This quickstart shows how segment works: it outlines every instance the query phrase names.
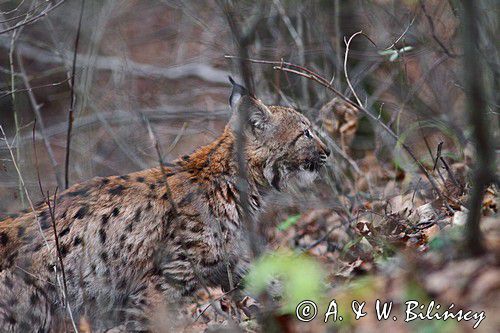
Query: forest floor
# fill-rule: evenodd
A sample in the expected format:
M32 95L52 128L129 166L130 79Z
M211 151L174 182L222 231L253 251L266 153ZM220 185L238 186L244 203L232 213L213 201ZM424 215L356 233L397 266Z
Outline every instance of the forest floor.
M335 330L364 332L386 330L397 332L497 332L500 327L500 265L500 227L498 216L498 189L489 187L483 201L482 227L487 254L472 259L464 246L463 235L467 212L466 206L468 190L465 163L456 163L449 166L450 172L442 177L438 185L443 197L438 197L434 189L401 192L384 201L366 198L356 207L350 207L351 219L337 209L313 208L301 214L291 215L276 227L270 229L267 235L271 249L278 252L284 249L302 253L319 264L323 273L322 298L317 304L318 310L316 318L308 322L299 322L294 308L296 303L287 308L286 301L273 301L260 294L258 298L265 306L249 296L237 304L228 295L214 289L210 295L203 293L207 303L191 306L188 310L194 321L184 330L188 332L215 331L236 325L245 331L322 332ZM409 176L389 166L383 166L369 155L359 162L362 172L358 180L358 190L368 178L372 187L379 186L380 193L398 193ZM387 319L377 320L376 300L392 302L393 308ZM435 319L418 319L404 311L417 303L405 304L412 300L417 302L423 317L428 312ZM362 310L368 314L355 320L352 301L356 305L366 302ZM337 317L330 316L325 324L325 314L333 299L338 309ZM457 314L461 308L463 317L443 319L444 311ZM352 204L351 193L339 198L340 203ZM299 267L299 274L307 275L306 268L301 272ZM425 177L417 173L414 177ZM482 310L485 318L481 319Z

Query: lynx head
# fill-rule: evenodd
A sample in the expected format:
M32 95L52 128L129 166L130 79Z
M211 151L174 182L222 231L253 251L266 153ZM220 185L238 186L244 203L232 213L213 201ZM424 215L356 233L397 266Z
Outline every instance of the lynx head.
M291 108L279 106L266 106L259 100L249 94L245 88L237 84L230 78L233 88L230 100L233 113L228 126L235 132L239 132L239 116L246 115L247 120L244 125L243 131L246 141L246 151L248 160L259 168L258 172L268 184L279 190L295 182L302 184L310 183L317 177L320 167L325 164L330 153L329 149L317 136L310 121L302 114Z

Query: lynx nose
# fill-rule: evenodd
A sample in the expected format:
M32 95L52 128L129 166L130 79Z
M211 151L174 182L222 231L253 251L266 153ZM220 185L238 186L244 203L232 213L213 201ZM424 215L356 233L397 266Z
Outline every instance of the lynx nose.
M320 153L320 159L321 163L326 163L328 155L329 157L330 155L330 151L329 149L325 147L322 153Z
M316 138L317 150L319 153L320 160L323 162L326 162L327 157L330 156L331 152L328 148L322 141L322 140L317 137Z
M320 154L320 158L322 161L326 161L327 157L330 156L331 152L326 145L322 144L321 148L322 152Z

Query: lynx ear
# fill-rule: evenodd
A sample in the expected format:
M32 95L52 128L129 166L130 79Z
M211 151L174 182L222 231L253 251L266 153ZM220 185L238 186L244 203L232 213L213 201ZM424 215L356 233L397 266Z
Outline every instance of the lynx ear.
M236 105L243 95L248 95L248 92L246 88L236 83L231 76L228 76L229 80L233 87L232 90L231 94L229 98L229 103L232 109L235 105Z
M236 129L238 124L238 115L242 113L247 114L250 125L254 129L264 129L269 122L272 115L268 108L259 100L249 95L247 89L239 84L235 83L233 79L230 76L229 79L233 86L233 90L229 99L230 105L233 110L233 114L230 120L230 124L233 129Z

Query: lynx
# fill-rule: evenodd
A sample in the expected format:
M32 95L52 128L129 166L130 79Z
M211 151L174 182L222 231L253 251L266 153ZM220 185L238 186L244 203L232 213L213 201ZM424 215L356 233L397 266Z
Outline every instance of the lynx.
M35 211L0 222L0 332L52 332L69 328L67 311L61 299L62 274L64 270L66 297L76 323L85 318L94 331L103 331L115 327L123 327L127 331L139 330L154 331L152 323L158 309L174 304L204 286L220 286L225 290L229 290L228 266L236 286L248 268L246 237L242 223L243 209L239 184L236 142L238 135L238 114L247 113L248 121L242 130L245 139L248 209L251 215L258 216L269 193L283 191L292 181L313 181L331 153L315 133L309 120L294 109L278 106L266 106L231 79L233 86L230 102L233 113L221 136L211 143L167 165L121 176L101 177L73 186L59 195L51 205L55 209L51 212L47 203L38 204ZM57 248L55 233L59 244Z

